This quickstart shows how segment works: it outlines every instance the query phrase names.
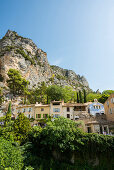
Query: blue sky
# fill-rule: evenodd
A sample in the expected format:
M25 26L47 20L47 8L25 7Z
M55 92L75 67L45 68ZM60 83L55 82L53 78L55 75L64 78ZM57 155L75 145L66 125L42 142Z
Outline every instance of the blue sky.
M47 52L48 60L50 64L55 64L61 67L74 70L77 74L84 75L88 81L91 88L95 91L99 88L101 92L106 89L114 89L114 0L31 0L0 0L0 39L4 36L8 29L14 30L15 31L22 36L32 39L35 44L40 48Z

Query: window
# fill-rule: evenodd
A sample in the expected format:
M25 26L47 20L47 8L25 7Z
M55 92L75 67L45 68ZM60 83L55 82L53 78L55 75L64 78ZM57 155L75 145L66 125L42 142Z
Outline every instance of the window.
M70 108L68 106L67 108L67 112L70 112Z
M25 113L26 109L24 107L23 112L24 113Z
M48 118L48 114L43 114L43 118Z
M53 112L60 112L60 108L53 108Z
M70 114L67 114L67 118L70 118Z
M41 108L41 111L44 111L44 108Z
M53 105L60 105L60 103L53 103Z
M36 118L41 118L41 114L36 114Z
M28 111L31 112L32 110L32 108L28 108Z

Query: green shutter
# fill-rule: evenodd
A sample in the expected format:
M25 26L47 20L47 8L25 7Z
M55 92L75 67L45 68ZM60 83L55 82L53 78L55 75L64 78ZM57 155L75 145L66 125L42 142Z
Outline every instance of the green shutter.
M41 115L40 113L40 117L41 119Z
M38 117L37 113L36 115L36 119Z

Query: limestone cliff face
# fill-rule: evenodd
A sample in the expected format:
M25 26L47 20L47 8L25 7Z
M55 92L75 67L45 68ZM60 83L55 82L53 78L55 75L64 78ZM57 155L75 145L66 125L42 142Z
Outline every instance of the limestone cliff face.
M85 88L85 89L89 90L89 86L87 80L82 76L76 75L76 73L71 70L63 69L57 66L50 66L47 59L47 54L35 45L31 39L20 37L16 32L8 30L8 31L4 37L0 40L0 85L7 85L6 81L8 77L7 78L7 73L10 68L12 68L16 69L20 71L23 77L29 80L30 84L29 88L35 87L39 84L44 81L47 85L55 84L65 86L70 86L74 88L75 89L81 89Z

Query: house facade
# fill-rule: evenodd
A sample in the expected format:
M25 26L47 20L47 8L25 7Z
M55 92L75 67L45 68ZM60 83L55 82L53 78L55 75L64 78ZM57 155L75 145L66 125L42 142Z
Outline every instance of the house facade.
M112 121L114 121L114 93L112 94L111 94L104 104L105 112L107 119L107 120Z
M15 110L15 117L16 119L19 113L24 113L25 116L29 118L34 118L35 120L35 107L34 106L36 105L32 104L34 105L19 105L21 106L18 105Z
M23 113L29 118L34 118L35 120L35 124L37 124L39 120L48 118L48 116L51 116L53 118L57 118L61 116L69 119L75 121L81 121L83 124L83 128L85 132L92 133L104 133L108 134L110 133L109 126L110 122L107 122L106 117L106 115L104 111L104 106L96 100L92 103L91 102L82 104L83 103L64 103L64 101L53 101L49 104L44 105L40 103L40 104L37 103L33 105L22 105L17 107L16 110L16 114L18 117L18 113L22 112Z
M109 122L109 129L112 134L114 134L114 93L110 95L104 104L105 112L107 121Z
M35 113L34 115L34 119L37 120L48 118L50 113L50 107L47 103L47 105L37 104L39 103L35 104L34 109L34 113Z
M104 106L103 104L98 102L97 99L96 100L95 98L93 103L89 104L88 108L88 112L92 115L95 116L100 114L101 115L105 113Z
M65 116L63 114L63 109L64 101L52 101L50 104L50 116L54 118L57 118L61 116Z

